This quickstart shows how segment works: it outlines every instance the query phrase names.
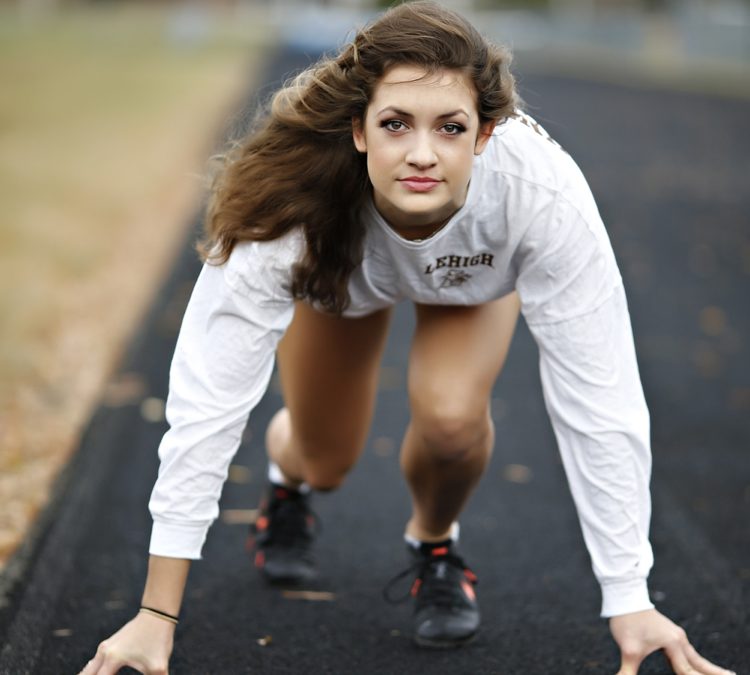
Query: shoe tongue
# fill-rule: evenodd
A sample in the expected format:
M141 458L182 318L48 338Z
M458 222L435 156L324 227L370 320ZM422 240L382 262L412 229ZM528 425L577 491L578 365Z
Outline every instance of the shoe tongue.
M435 576L440 579L444 579L446 576L447 564L444 562L440 562L435 565Z
M302 493L295 489L280 485L273 485L273 492L274 498L280 500L284 500L289 499L294 500L298 499L302 497Z
M445 540L447 541L435 542L421 542L419 549L422 555L431 557L431 558L444 556L449 554L452 549L452 540Z

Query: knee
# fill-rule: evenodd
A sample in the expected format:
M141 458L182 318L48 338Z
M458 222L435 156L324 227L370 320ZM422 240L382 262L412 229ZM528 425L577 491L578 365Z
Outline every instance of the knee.
M305 472L305 482L314 490L322 492L326 492L335 490L341 486L348 472L339 473L335 473L328 471L321 471L313 469Z
M311 488L317 491L332 491L341 486L355 462L336 454L336 448L329 445L322 447L317 444L305 443L302 449L301 456L303 458L304 480Z
M434 458L440 461L450 462L471 460L479 454L488 452L492 436L492 425L486 407L464 405L456 401L446 401L416 408L412 421L413 426L423 445Z

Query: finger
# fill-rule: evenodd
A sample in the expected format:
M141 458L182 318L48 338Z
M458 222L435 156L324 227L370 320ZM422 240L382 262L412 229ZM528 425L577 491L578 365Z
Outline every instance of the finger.
M672 668L677 675L703 675L702 671L693 667L689 662L685 653L687 643L666 647L664 651L670 663Z
M638 666L633 666L622 664L619 670L616 675L637 675L638 670Z
M135 667L135 666L104 652L99 652L95 658L88 664L86 669L80 675L116 675L120 669L126 666Z
M717 666L701 656L688 642L683 645L665 649L665 653L671 664L673 669L677 675L735 675L730 671Z
M97 654L94 658L90 660L80 672L79 675L95 675L98 671L100 665L103 660L103 655Z
M617 675L637 675L641 663L644 657L635 653L627 653L623 651L621 654L621 665Z
M691 644L688 644L686 650L687 658L691 666L704 675L734 675L731 671L718 666L714 664L699 654Z

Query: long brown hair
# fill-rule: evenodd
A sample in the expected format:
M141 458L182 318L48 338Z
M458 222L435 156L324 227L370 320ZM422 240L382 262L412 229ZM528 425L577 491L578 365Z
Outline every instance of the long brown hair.
M301 226L306 244L304 256L294 267L291 289L294 297L312 300L328 311L340 314L349 304L347 285L350 274L361 261L365 229L358 215L371 189L364 156L357 152L352 141L352 119L363 119L375 85L388 69L397 64L417 65L429 72L444 69L465 71L477 90L479 122L502 121L513 113L517 101L509 51L485 40L472 25L461 16L430 1L416 1L392 8L362 30L336 56L324 58L304 71L275 94L268 113L251 133L228 153L222 171L216 175L208 207L206 235L199 247L206 261L220 264L226 262L238 241L271 241Z

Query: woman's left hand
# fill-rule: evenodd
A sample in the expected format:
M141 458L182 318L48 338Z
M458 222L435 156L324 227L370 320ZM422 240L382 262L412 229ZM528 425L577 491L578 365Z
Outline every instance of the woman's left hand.
M662 648L674 671L679 675L735 675L732 671L727 670L713 664L699 654L690 643L684 630L656 610L652 609L609 618L609 624L611 633L621 651L621 665L617 675L636 675L643 660L650 654Z

